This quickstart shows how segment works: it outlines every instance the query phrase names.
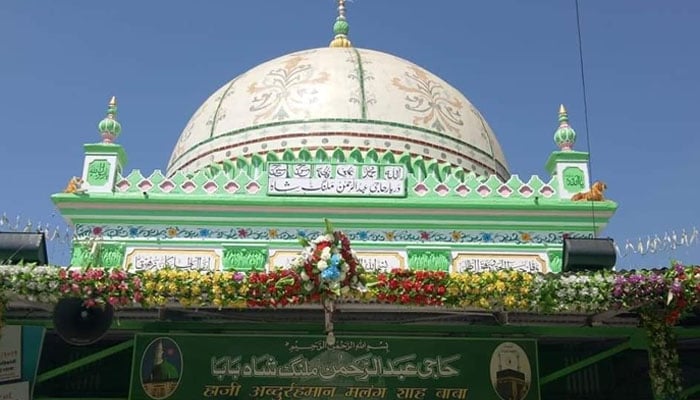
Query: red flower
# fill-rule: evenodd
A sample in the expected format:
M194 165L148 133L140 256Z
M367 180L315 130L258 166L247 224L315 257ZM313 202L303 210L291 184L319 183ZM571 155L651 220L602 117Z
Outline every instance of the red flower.
M103 232L103 228L99 226L94 226L92 230L93 235L98 236L100 236Z

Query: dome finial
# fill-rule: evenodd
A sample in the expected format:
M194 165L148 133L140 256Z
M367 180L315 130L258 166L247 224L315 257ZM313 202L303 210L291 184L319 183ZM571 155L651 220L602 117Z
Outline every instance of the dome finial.
M102 137L104 143L111 143L121 134L121 124L116 120L117 112L117 103L116 96L112 96L108 104L107 114L105 118L98 123L98 130Z
M333 28L335 36L333 40L330 43L330 47L343 47L347 48L352 46L351 42L348 37L349 25L346 19L345 14L345 4L346 0L338 0L338 16L334 24Z
M559 115L558 119L559 123L559 128L555 132L554 136L554 140L558 147L563 151L571 151L576 140L576 134L573 128L570 127L569 122L568 114L565 106L561 103L559 110Z

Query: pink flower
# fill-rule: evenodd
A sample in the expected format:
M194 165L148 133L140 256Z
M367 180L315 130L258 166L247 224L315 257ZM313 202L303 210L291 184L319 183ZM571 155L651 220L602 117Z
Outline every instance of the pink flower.
M103 232L103 228L99 226L95 226L92 230L93 235L98 236L100 236Z

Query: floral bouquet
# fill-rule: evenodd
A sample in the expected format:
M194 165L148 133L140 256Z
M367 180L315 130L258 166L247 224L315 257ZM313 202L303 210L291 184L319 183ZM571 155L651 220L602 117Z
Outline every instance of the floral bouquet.
M311 241L305 238L299 239L304 249L301 254L291 263L291 268L298 273L301 279L303 294L312 300L328 299L332 300L349 294L353 291L364 292L364 271L354 252L350 247L350 242L347 236L339 231L334 231L326 219L326 232Z

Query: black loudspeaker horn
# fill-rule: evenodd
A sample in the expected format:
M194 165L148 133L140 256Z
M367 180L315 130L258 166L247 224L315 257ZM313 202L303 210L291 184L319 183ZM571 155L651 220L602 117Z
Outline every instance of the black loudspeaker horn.
M600 270L612 268L616 262L616 252L613 239L609 238L600 238L574 239L568 238L564 239L563 250L562 270L565 272L587 270Z
M66 342L73 345L83 346L92 344L101 339L109 329L112 323L114 310L110 304L106 304L99 306L89 307L85 307L83 300L78 298L67 298L59 300L54 309L53 318L54 328L59 336Z
M48 260L45 237L44 233L18 232L0 232L0 265L7 264L16 264L20 262L35 263L38 265L47 265Z

